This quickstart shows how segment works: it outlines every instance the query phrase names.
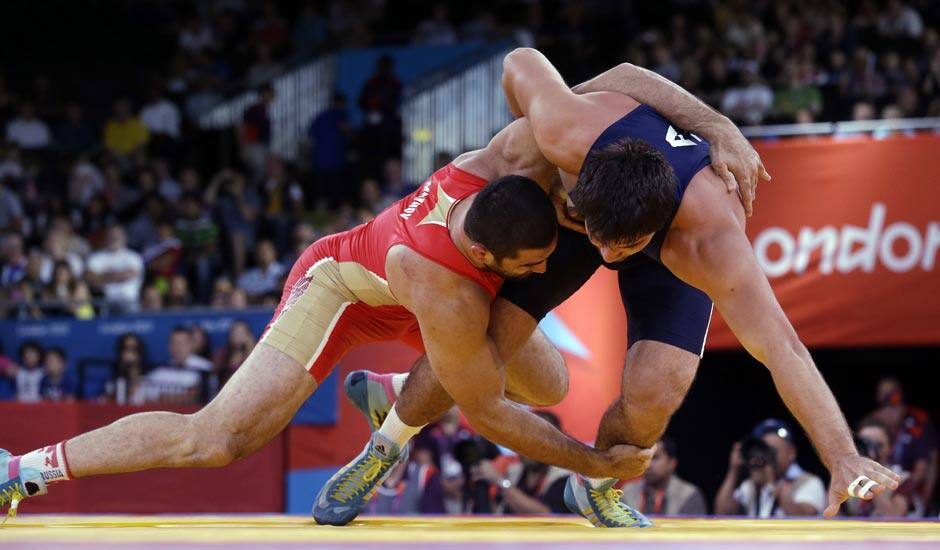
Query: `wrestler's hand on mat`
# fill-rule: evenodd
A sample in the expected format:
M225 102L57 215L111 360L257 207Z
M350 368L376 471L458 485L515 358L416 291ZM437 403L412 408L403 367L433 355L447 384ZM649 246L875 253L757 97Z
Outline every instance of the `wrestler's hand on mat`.
M597 477L612 477L620 479L629 479L640 476L648 467L656 449L656 445L646 449L630 445L616 445L601 453L607 463L607 469Z
M583 218L569 198L567 192L559 182L551 188L550 197L555 207L557 219L561 226L586 234Z
M765 168L759 155L739 130L732 123L709 134L711 162L712 167L725 183L728 193L737 191L748 216L753 214L753 203L756 197L756 190L759 180L770 181L771 177Z
M847 457L835 464L831 471L832 476L829 491L829 504L823 513L824 517L831 518L837 514L842 503L850 497L855 497L870 500L876 494L883 494L887 489L894 490L898 488L900 481L900 475L870 459L856 455Z

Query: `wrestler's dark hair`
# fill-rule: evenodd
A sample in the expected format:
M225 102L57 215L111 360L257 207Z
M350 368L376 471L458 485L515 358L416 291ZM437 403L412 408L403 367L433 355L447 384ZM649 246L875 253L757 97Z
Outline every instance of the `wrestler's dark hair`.
M603 243L631 245L645 237L662 229L669 223L677 207L677 182L675 174L662 153L641 140L625 138L588 154L583 165L576 185L569 195L577 209L584 218L592 236Z
M522 176L510 175L492 181L478 193L467 213L463 229L470 238L488 249L499 260L515 257L521 250L547 248L556 239L558 223L553 204L545 192L535 181Z

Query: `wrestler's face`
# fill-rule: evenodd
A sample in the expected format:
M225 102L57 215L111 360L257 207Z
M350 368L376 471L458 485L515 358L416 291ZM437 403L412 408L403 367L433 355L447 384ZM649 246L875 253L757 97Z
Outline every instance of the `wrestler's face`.
M652 241L653 234L646 235L634 242L630 243L604 242L600 240L591 233L590 228L585 224L591 242L599 251L605 262L609 263L613 263L621 261L642 250Z
M505 278L518 279L523 279L535 273L545 273L547 266L547 259L555 249L557 242L557 238L549 247L537 249L524 249L518 252L514 257L497 260L490 253L485 268Z

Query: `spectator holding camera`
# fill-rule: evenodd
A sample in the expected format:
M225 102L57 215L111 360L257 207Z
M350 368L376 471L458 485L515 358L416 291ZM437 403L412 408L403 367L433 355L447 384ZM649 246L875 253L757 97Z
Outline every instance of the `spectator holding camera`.
M847 501L844 511L845 515L860 517L904 517L913 509L913 499L915 495L915 487L908 472L903 472L901 485L894 491L889 490L880 494L875 493L871 500L851 499ZM886 424L876 419L864 420L856 433L856 444L861 455L884 464L890 464L893 447L890 435L890 429Z
M674 440L667 436L663 436L656 446L656 452L642 478L624 485L622 501L644 514L683 515L705 515L707 512L704 498L700 489L694 485L680 478L675 474L678 463L677 446Z
M807 516L818 516L826 506L827 498L826 489L820 478L803 470L796 462L796 449L793 430L783 421L768 418L756 427L749 438L734 445L729 462L729 470L715 499L715 513L721 515L743 515L756 518Z

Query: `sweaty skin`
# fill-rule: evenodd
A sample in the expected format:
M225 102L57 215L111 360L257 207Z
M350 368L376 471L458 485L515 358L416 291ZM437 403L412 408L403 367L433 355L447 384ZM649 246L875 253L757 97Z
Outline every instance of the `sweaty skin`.
M705 292L711 298L744 348L769 369L780 396L806 431L832 476L826 517L832 517L847 497L847 486L861 474L879 483L875 493L897 488L899 478L894 472L871 460L859 456L837 402L781 308L757 262L744 231L744 209L736 197L727 194L725 184L709 166L700 171L691 181L669 230L660 254L664 265L684 282ZM506 56L503 85L511 108L529 119L542 154L562 171L562 183L571 191L590 147L603 131L638 105L634 99L615 93L602 92L579 95L572 93L554 67L537 50L521 48ZM624 248L595 242L607 262L619 261L639 251L641 247ZM652 445L658 434L625 431L616 443L629 442L641 446ZM629 422L622 408L608 411L604 423ZM686 389L691 379L677 384Z
M207 406L193 414L154 412L136 414L68 440L66 447L72 478L166 467L210 467L226 465L254 452L280 432L318 385L302 364L281 351L260 342L220 393ZM490 313L490 298L480 287L401 245L389 251L387 267L391 290L418 319L437 372L459 399L468 403L467 411L488 411L472 417L482 431L501 443L526 449L531 457L594 475L626 475L644 467L649 452L624 445L608 450L595 450L566 437L542 419L507 402L502 391L462 393L455 381L458 377L502 381L504 363L492 352L494 345L485 333ZM531 177L547 190L558 179L537 148L526 121L516 121L505 129L486 148L460 156L456 166L491 181L509 173ZM488 253L470 245L462 229L463 218L472 201L473 195L457 204L451 214L451 238L475 265L480 266ZM509 263L514 272L544 271L546 252L523 250ZM522 346L527 355L537 355L550 363L558 356L539 333ZM491 410L513 419L514 431L497 434Z
M494 343L487 335L492 300L480 286L403 246L390 249L386 262L389 287L402 305L414 313L419 322L430 365L444 389L458 403L472 425L483 435L502 445L511 446L535 460L578 471L590 476L619 475L632 475L648 463L652 452L627 445L621 445L601 450L589 447L563 434L547 422L509 400L505 394L506 369ZM496 135L486 148L462 155L454 161L457 167L488 180L509 174L524 175L537 181L547 190L555 180L554 169L544 160L533 139L526 120L518 120ZM457 244L464 237L455 228L461 228L470 201L455 207L449 220L452 238ZM541 273L545 270L544 258L529 271Z

